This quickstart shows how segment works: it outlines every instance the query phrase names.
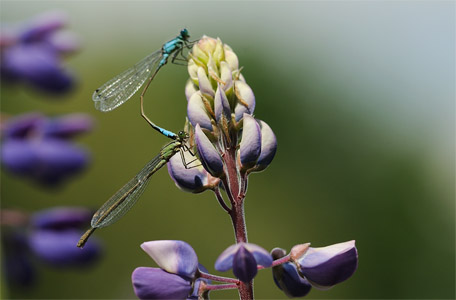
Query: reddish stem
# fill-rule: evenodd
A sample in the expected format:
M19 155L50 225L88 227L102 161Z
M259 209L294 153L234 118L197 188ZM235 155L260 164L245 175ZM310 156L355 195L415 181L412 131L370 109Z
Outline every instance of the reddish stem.
M244 242L248 243L244 214L244 204L245 190L246 184L244 181L246 176L239 177L236 164L236 150L234 146L226 149L224 157L226 169L226 177L223 182L232 205L231 210L229 212L233 225L236 239L236 243ZM243 300L253 299L253 280L249 283L240 282L238 292L239 290L240 299Z
M220 282L233 283L238 284L239 282L239 280L237 279L224 277L210 274L203 272L200 270L199 269L199 274L201 278L205 278L211 280Z

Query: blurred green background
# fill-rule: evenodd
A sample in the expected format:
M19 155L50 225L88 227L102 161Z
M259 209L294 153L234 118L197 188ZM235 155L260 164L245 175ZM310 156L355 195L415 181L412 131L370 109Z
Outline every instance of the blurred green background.
M355 239L359 252L359 268L352 278L328 291L312 290L308 298L455 298L454 108L455 90L455 3L450 1L308 2L243 2L49 1L1 1L1 22L23 21L41 12L57 9L65 11L70 17L70 29L79 35L83 43L82 51L66 61L78 77L78 88L64 99L53 98L20 86L13 89L2 86L1 112L13 115L31 111L41 111L51 115L79 112L88 113L96 119L95 131L77 140L92 152L93 160L88 170L59 189L45 190L29 181L1 172L1 206L32 211L58 205L98 207L135 174L168 141L149 128L139 115L139 99L135 97L118 109L106 114L95 110L91 98L93 90L162 45L186 26L195 39L204 34L221 39L232 47L238 56L245 77L256 96L255 116L267 122L274 130L278 140L278 151L273 163L264 173L251 175L246 200L246 215L249 240L268 249L278 246L289 250L295 244L308 242L317 247ZM141 199L130 213L117 223L94 234L105 242L105 257L91 269L57 270L41 266L39 284L28 290L3 290L4 298L134 298L130 276L137 266L154 266L154 262L138 246L145 241L161 239L183 239L194 247L201 262L211 271L218 255L234 241L230 220L209 192L196 195L178 191L165 169L156 174ZM168 64L160 73L146 95L146 111L156 123L174 131L182 128L186 112L184 85L188 75L185 67ZM274 284L269 270L263 270L255 280L255 295L258 299L286 298ZM237 298L237 292L211 292L212 298Z

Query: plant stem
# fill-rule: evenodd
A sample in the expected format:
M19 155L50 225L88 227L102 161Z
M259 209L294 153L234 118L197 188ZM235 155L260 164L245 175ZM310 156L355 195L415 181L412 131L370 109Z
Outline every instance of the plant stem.
M232 206L229 212L235 233L236 243L242 242L247 243L248 241L244 213L244 199L245 195L244 190L246 176L239 177L236 164L236 150L234 146L226 149L224 157L226 169L226 178L224 182ZM253 299L253 279L251 282L247 283L240 282L238 291L241 300L246 300Z
M199 274L201 278L205 278L211 280L220 282L233 283L237 284L240 281L237 279L224 277L210 274L203 272L200 270L199 269Z

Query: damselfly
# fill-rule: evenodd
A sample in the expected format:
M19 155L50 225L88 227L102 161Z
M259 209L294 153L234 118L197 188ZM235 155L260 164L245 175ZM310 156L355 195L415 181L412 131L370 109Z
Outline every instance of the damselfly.
M154 124L144 113L143 102L144 95L153 79L161 68L168 62L168 58L171 57L171 61L175 63L180 60L184 60L183 51L184 47L189 48L194 42L187 41L190 37L188 30L183 28L178 36L164 44L162 48L152 53L127 70L107 82L95 91L92 98L95 103L95 107L99 110L105 112L113 110L124 103L134 95L149 78L140 96L140 102L141 116L156 130L168 137L176 139L177 135ZM183 58L178 57L179 53Z
M181 130L176 136L178 137L167 144L160 150L159 154L147 163L137 175L128 182L97 210L93 216L91 222L91 228L82 236L77 245L79 247L83 247L92 233L98 228L109 226L118 220L127 213L138 200L148 183L152 175L165 165L176 153L180 152L183 163L186 168L197 159L185 163L184 151L188 151L193 154L186 144L188 140L188 134Z

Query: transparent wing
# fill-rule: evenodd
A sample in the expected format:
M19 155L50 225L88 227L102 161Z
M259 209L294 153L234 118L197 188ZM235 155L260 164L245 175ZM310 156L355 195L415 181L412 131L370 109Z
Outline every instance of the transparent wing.
M95 91L92 98L95 103L96 109L106 112L107 111L111 111L125 102L141 87L155 69L161 57L161 48L146 57L130 68L107 82Z
M115 222L125 215L137 201L143 192L149 181L150 177L166 163L159 154L146 164L141 171L118 191L105 203L102 206L94 215L91 221L91 226L94 228L99 228L108 226Z

